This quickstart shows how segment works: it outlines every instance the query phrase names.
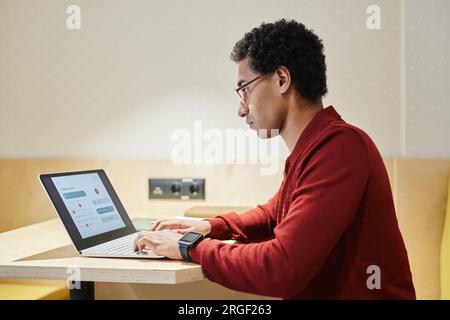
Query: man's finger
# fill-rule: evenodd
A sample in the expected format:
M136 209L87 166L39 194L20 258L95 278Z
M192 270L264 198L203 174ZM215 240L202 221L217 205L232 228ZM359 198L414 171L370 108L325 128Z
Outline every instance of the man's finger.
M190 227L192 228L178 229L175 231L180 234L185 234L191 231L194 231L194 228Z
M136 237L133 242L134 250L137 250L137 243L139 239L145 236L150 235L149 231L142 230L140 231L139 231Z
M159 224L163 221L165 220L158 220L152 224L150 228L150 230L154 231Z
M138 250L138 248L137 244L139 240L143 237L144 237L144 235L139 233L136 237L133 242L134 250Z
M159 244L160 243L156 240L154 240L146 236L144 236L138 240L137 245L138 251L141 251L145 249L149 249L153 251L155 251L156 248Z
M136 251L138 251L138 241L143 237L142 235L138 235L135 239L133 243L134 249Z
M160 223L156 229L155 230L155 231L159 231L165 229L179 229L181 224L168 221L166 221L161 223Z

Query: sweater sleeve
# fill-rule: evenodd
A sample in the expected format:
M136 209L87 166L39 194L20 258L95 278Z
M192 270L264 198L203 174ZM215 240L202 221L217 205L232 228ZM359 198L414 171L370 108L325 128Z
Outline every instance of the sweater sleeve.
M292 201L285 218L274 230L275 238L261 243L239 244L226 244L216 240L204 240L191 250L192 261L200 264L207 278L228 288L240 291L275 297L288 298L301 293L325 263L326 259L352 220L357 211L364 194L369 174L368 154L365 146L358 135L350 130L343 130L325 138L322 145L309 153L310 159L301 172L297 172L296 184L292 194Z
M222 240L227 239L238 240L244 243L255 242L274 237L273 229L275 228L276 222L276 208L279 196L278 197L279 191L265 204L259 205L255 208L240 214L233 212L218 216L212 219L204 219L209 221L211 225L211 231L208 235L208 237Z

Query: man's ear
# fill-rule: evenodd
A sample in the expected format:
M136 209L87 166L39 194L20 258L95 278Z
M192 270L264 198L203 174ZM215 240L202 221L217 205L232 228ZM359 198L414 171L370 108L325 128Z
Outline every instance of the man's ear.
M291 78L289 70L284 66L278 66L275 73L277 77L277 80L280 91L282 94L286 93L290 86L291 82Z

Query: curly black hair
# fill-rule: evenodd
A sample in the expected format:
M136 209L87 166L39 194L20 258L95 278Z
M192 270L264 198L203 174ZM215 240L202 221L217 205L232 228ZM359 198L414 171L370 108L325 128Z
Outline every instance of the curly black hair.
M277 67L282 66L286 67L289 71L294 84L302 97L312 102L316 102L328 92L326 81L326 67L324 51L322 40L304 25L294 20L286 21L284 18L273 23L262 23L258 28L254 28L249 32L245 34L243 38L236 43L231 54L231 59L237 63L249 57L251 66L254 71L262 75L266 75L275 71Z

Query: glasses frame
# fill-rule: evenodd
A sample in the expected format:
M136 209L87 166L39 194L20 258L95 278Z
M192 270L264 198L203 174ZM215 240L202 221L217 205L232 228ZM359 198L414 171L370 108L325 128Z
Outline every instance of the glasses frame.
M260 75L249 81L243 84L237 88L235 90L237 94L239 97L241 103L245 105L247 105L247 101L246 103L244 96L241 93L241 91L262 77L261 75ZM248 95L247 98L248 100Z

